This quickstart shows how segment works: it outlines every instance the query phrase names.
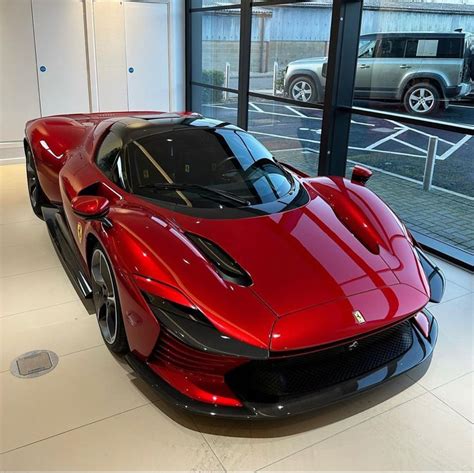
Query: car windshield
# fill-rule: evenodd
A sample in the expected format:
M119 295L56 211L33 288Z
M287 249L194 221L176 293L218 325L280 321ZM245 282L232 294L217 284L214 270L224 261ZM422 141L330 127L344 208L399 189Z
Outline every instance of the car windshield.
M129 142L126 149L126 164L129 191L148 198L191 207L239 207L262 204L278 200L290 193L295 185L293 178L273 157L268 150L251 135L236 128L214 127L201 127L159 132Z

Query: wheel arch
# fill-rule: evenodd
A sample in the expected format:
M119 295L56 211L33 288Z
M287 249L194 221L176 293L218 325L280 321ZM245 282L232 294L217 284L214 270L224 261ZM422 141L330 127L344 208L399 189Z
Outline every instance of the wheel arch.
M87 235L86 239L86 243L85 247L86 251L85 256L86 254L86 263L89 270L90 272L90 265L92 257L92 253L95 246L101 242L99 240L94 233L90 232Z
M291 74L288 76L286 81L287 85L287 93L289 93L289 88L291 83L297 78L306 76L313 80L316 86L318 97L321 100L323 92L323 87L320 79L314 71L310 69L296 69L291 71Z
M438 91L442 100L446 99L445 89L447 86L446 82L443 77L437 74L431 73L421 73L412 75L405 79L400 89L401 93L399 99L403 100L408 89L414 85L423 82L428 83L434 86Z

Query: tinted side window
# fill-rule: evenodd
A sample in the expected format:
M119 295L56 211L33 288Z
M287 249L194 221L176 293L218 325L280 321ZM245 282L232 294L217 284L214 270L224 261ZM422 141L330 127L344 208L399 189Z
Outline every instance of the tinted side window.
M409 58L413 58L417 57L418 42L419 41L415 39L411 39L407 41L405 56L405 57Z
M437 58L459 58L463 56L463 39L459 38L445 38L439 40L437 52Z
M110 132L103 141L100 146L96 156L96 161L97 165L108 178L115 182L116 182L116 175L115 171L116 167L115 165L123 146L122 140L118 136L111 132Z
M403 58L405 50L406 43L406 39L400 38L384 38L380 40L379 46L377 50L376 57L385 58Z

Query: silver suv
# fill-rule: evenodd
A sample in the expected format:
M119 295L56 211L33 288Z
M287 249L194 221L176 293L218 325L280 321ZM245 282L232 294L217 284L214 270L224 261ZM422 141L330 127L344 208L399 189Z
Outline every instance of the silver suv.
M407 111L414 114L427 115L447 106L449 100L464 97L471 92L471 82L474 78L474 34L462 32L452 33L378 33L361 35L354 93L354 98L359 99L391 100L401 102ZM296 100L307 102L322 102L326 79L327 57L300 59L289 63L284 76L284 90L286 95Z

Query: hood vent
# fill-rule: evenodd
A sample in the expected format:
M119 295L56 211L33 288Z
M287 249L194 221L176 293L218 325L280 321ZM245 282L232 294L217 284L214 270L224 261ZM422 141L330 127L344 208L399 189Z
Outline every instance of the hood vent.
M213 242L197 235L190 233L186 233L186 235L207 259L212 263L216 270L223 279L232 282L241 286L249 286L252 284L252 280L249 274L231 257L223 250Z

